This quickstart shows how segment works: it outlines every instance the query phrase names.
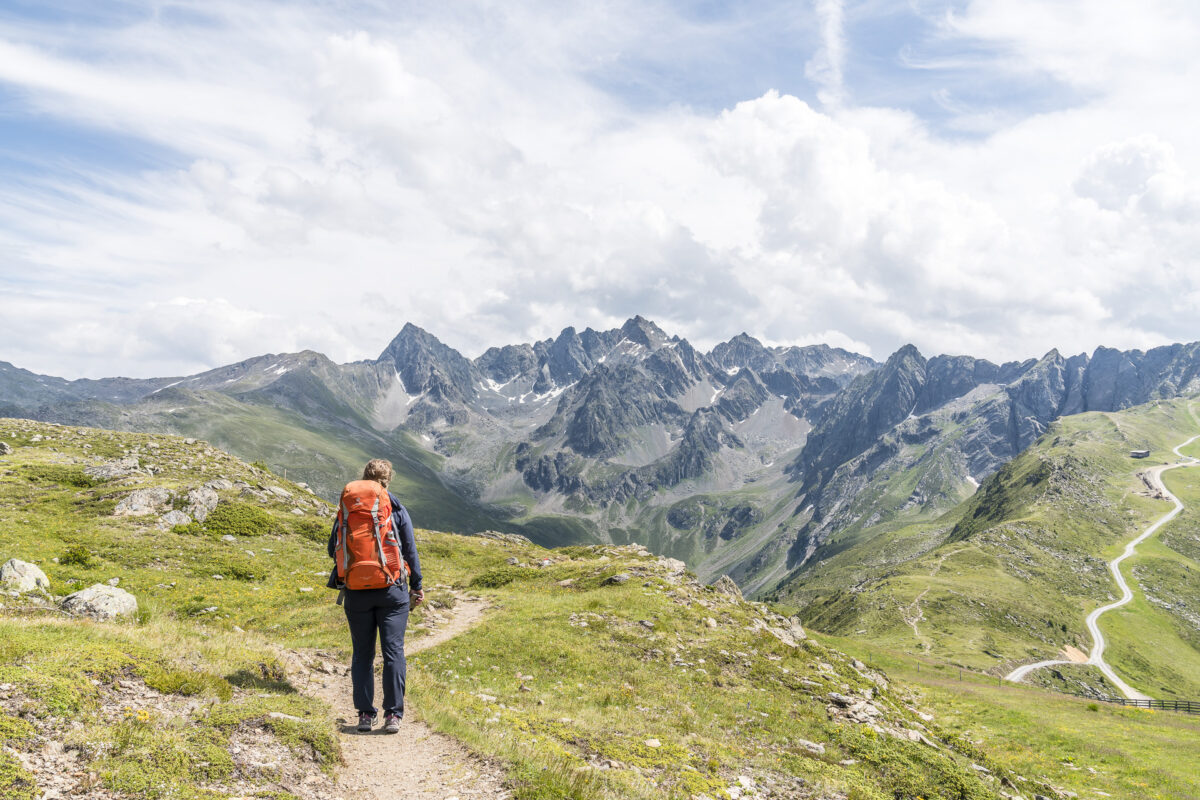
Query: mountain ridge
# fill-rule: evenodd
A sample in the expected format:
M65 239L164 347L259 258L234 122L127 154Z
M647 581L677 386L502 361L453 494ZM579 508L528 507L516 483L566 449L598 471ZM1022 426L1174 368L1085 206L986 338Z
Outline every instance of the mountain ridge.
M1031 444L1055 418L1088 410L1111 410L1200 388L1200 344L1175 344L1142 352L1105 348L1065 358L1055 349L1038 359L997 364L968 356L925 356L910 343L882 362L826 345L767 347L744 331L704 353L639 315L608 331L565 329L551 339L491 347L473 360L408 322L374 360L337 364L318 353L269 354L182 378L65 381L0 364L0 408L18 416L205 435L238 452L292 469L329 498L353 468L349 450L393 458L423 517L465 530L487 528L525 533L541 544L643 541L658 552L683 559L707 579L728 572L750 592L766 591L812 564L875 535L877 526L934 517L972 494L975 486ZM307 432L305 441L288 442L288 425ZM256 417L274 421L254 431Z

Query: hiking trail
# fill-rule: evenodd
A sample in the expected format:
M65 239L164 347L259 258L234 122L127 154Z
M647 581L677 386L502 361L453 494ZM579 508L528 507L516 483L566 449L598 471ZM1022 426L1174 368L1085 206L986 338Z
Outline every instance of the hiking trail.
M1173 452L1181 459L1173 464L1166 464L1154 467L1146 471L1155 487L1174 504L1174 508L1145 529L1141 534L1126 544L1122 554L1107 564L1122 592L1120 599L1091 611L1086 620L1086 624L1093 638L1093 646L1086 663L1097 667L1118 689L1127 699L1146 700L1152 699L1127 685L1102 657L1107 643L1098 623L1100 617L1109 611L1122 607L1132 600L1133 593L1120 570L1120 563L1135 554L1136 547L1177 516L1184 509L1184 504L1167 489L1162 479L1162 472L1181 467L1191 467L1200 465L1200 460L1181 454L1181 449L1199 439L1197 434L1173 448ZM1067 660L1047 660L1019 667L1005 676L1005 680L1018 683L1031 672L1039 668L1063 664L1079 663ZM1196 416L1189 405L1189 412L1195 421Z
M453 738L434 732L428 725L414 718L411 695L405 699L405 716L399 733L391 735L381 732L382 715L373 732L360 735L355 729L357 718L351 702L352 690L346 659L319 652L289 653L291 666L296 670L293 679L299 691L327 702L336 712L344 764L337 770L337 793L345 800L446 800L450 798L503 800L512 794L505 788L503 770L474 754ZM458 597L455 605L425 619L434 623L426 636L406 640L406 657L414 655L467 631L481 620L488 604L480 598ZM377 658L375 698L382 697Z

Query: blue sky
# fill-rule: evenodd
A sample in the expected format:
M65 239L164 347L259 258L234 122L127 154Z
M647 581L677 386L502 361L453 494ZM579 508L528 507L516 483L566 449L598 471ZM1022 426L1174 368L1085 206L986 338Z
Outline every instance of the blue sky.
M207 2L4 3L0 15L0 360L64 377L182 374L266 352L315 348L341 361L373 356L409 320L473 356L488 345L544 337L568 325L602 327L641 313L704 347L744 330L772 343L828 342L883 357L909 340L926 352L966 352L998 360L1109 345L1137 348L1196 337L1200 147L1193 141L1200 13L1191 3L1151 0L1134 8L1116 0L811 0L775 3L555 2Z

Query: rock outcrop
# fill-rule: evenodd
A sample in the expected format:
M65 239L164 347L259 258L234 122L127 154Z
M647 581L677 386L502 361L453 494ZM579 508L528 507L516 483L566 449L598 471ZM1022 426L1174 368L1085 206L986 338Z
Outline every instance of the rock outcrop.
M0 586L8 590L23 593L41 590L48 590L50 585L49 579L41 569L34 564L16 559L11 559L0 566Z
M171 502L172 496L171 491L163 487L154 487L135 490L120 500L113 512L114 516L144 516L158 513Z
M63 610L69 613L104 620L130 615L137 612L138 604L135 596L127 591L118 587L98 583L67 596L62 603Z

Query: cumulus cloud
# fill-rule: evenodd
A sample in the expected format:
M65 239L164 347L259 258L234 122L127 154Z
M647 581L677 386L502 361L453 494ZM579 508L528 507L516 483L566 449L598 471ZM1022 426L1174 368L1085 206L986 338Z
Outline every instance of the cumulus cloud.
M21 114L77 136L100 132L154 158L134 168L99 158L63 165L35 148L22 156L39 167L0 185L0 360L67 376L179 374L266 353L313 347L341 361L375 356L407 320L473 355L489 345L548 337L567 325L609 327L638 312L706 347L743 330L772 343L828 342L882 357L909 340L928 352L965 352L1000 360L1108 344L1130 347L1190 338L1200 283L1195 216L1200 149L1188 135L1191 103L1171 102L1189 93L1200 58L1174 46L1195 29L1198 13L1163 0L1140 10L1128 41L1120 40L1122 3L969 2L953 15L929 18L931 37L963 48L981 78L1023 74L1067 86L1070 101L1048 111L1007 108L981 136L950 135L911 109L855 104L849 62L861 9L814 0L795 71L808 76L818 101L784 91L756 91L724 109L634 103L604 81L606 66L663 63L676 45L687 60L726 30L664 3L615 3L571 11L540 2L470 5L462 15L419 2L387 16L370 6L211 2L180 5L202 21L188 22L151 10L85 40L65 25L0 17L0 82L21 93ZM1068 35L1075 14L1086 45Z

